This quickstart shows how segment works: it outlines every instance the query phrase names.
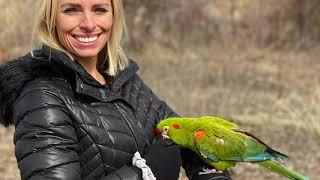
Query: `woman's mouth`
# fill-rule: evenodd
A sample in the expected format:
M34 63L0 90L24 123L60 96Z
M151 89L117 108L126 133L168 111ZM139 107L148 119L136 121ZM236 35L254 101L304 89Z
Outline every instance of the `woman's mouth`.
M88 37L74 36L75 39L83 43L90 43L94 42L98 39L98 35L96 35L94 36Z
M89 34L87 35L72 35L72 37L73 41L71 41L74 46L80 48L93 48L97 47L98 44L99 46L99 39L102 39L99 37L103 34Z

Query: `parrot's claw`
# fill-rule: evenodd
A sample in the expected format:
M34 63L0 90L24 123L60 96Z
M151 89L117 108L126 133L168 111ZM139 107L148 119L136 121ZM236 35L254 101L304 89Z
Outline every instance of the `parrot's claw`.
M222 171L217 170L214 168L210 169L206 167L203 167L201 172L197 173L200 175L208 174L217 173L222 173Z

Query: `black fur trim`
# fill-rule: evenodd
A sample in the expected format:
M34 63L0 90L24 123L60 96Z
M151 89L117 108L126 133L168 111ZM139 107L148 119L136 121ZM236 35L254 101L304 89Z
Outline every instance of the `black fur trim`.
M43 59L36 59L26 56L9 62L6 64L0 67L0 124L3 124L4 126L8 126L13 123L12 120L12 112L13 104L18 97L23 87L29 82L37 78L42 77L59 77L59 71L53 66L52 66L50 61Z

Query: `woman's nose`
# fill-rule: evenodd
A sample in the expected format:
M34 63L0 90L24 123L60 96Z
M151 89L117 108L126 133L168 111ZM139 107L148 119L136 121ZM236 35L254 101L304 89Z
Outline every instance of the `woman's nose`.
M90 13L84 13L82 18L81 19L80 25L79 25L81 30L85 31L86 32L90 32L94 31L95 27L96 27L96 23L95 23L94 19Z

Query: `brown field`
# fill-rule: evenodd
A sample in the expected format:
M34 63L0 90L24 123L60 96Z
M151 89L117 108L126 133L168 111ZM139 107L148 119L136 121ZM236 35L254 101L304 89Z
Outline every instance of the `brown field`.
M320 98L320 43L316 36L320 34L319 26L315 26L304 34L302 39L298 37L292 24L284 22L280 32L271 32L280 35L273 39L257 39L263 34L268 34L267 27L259 24L257 28L243 29L244 25L242 21L234 27L242 27L234 33L210 31L202 29L203 25L183 24L183 27L202 27L184 32L180 24L175 25L174 13L179 11L170 11L168 17L160 16L155 27L150 27L147 20L158 16L146 16L146 7L142 6L135 9L127 6L129 28L129 37L125 45L129 57L135 59L140 66L140 74L145 81L158 95L175 109L182 116L199 116L210 115L222 117L231 120L261 139L272 147L288 155L289 159L281 160L284 164L314 179L320 179L320 170L319 166L320 158L320 110L319 106ZM22 11L19 15L19 2L0 0L0 7L6 9L0 12L0 23L4 25L0 29L0 57L8 57L12 58L25 53L30 49L30 32L24 29L31 29L32 12ZM10 180L19 178L14 152L12 137L14 131L12 127L7 129L0 127L0 179ZM276 179L286 179L267 171L253 164L245 163L239 164L231 170L232 176L235 180L255 179L259 180ZM224 19L215 19L217 15L212 19L205 19L209 22L214 21L216 26L227 29L234 26ZM20 0L25 6L30 7L34 4L34 0ZM24 27L12 20L18 19L23 14ZM245 22L258 22L251 19L255 16L248 14ZM219 7L229 7L223 3L219 3ZM166 25L164 19L168 20L170 29ZM312 36L308 36L308 32L314 32ZM286 0L287 4L295 0ZM269 15L265 9L264 16ZM319 2L310 0L304 2ZM131 0L125 2L130 5ZM207 0L198 0L205 3ZM250 2L244 0L239 2ZM199 18L204 15L200 13Z
M164 56L159 56L155 61L151 54L157 53L153 50L149 55L136 55L141 65L141 75L152 88L178 112L185 116L192 116L213 115L229 119L256 135L272 147L288 155L290 158L281 162L300 172L308 175L313 179L319 179L320 170L317 166L320 161L320 154L318 150L320 146L320 126L318 118L320 114L318 103L320 99L319 77L320 73L320 64L316 61L320 57L318 52L301 53L293 52L280 52L265 50L249 50L242 53L237 52L237 56L231 59L227 57L234 52L213 51L210 55L202 50L194 54L177 54L165 49L160 50ZM231 171L235 179L281 179L281 177L268 172L255 165L242 163ZM279 54L288 60L282 62L282 72L279 78L278 63Z

